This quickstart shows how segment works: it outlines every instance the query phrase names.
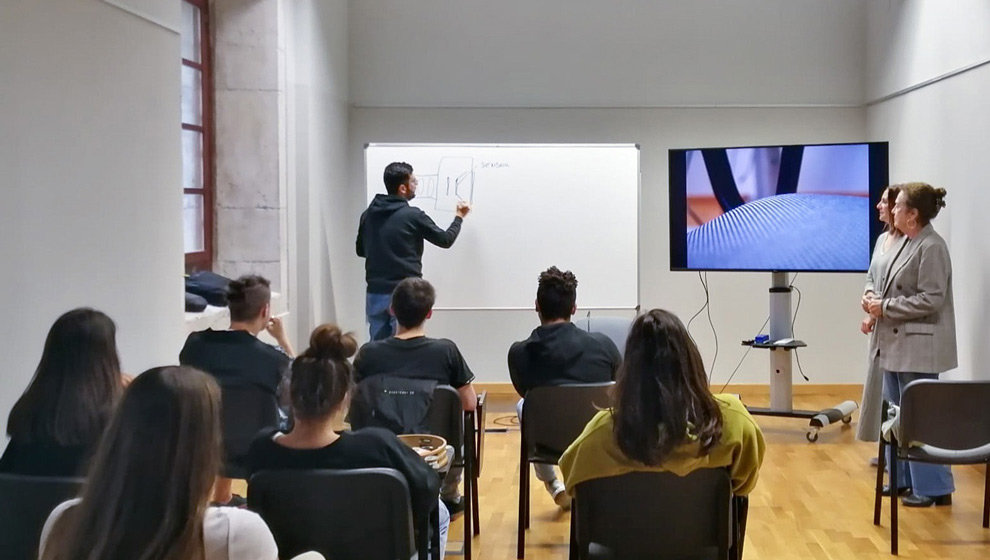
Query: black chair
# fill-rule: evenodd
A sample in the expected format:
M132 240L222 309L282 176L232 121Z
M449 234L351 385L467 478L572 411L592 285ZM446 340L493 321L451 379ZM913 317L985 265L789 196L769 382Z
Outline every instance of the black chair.
M579 436L590 419L609 403L609 392L614 382L537 387L527 391L524 400L520 425L521 432L517 558L523 559L525 552L525 533L530 523L530 463L556 464L567 447Z
M412 511L408 486L402 474L391 468L367 468L347 470L283 470L261 471L251 477L248 488L248 507L262 516L274 535L281 557L289 558L308 551L315 551L335 560L406 560L417 557L426 558L425 538L420 539L418 548L414 535Z
M279 423L278 403L275 395L257 386L249 384L221 384L222 410L222 425L225 461L223 469L223 476L234 479L246 479L251 472L243 462L254 439L263 428L278 427Z
M720 560L737 559L741 557L742 529L735 521L745 517L747 502L743 499L733 502L730 479L726 468L711 468L694 471L683 477L669 472L639 471L617 476L589 480L576 485L571 518L571 558L583 560L650 560L663 559ZM736 540L740 545L737 549L732 546ZM735 508L744 508L736 515Z
M479 428L479 422L483 422L485 393L478 399L481 406L479 411L464 413L459 392L449 385L435 385L423 422L427 432L444 438L453 448L455 453L450 466L463 468L464 496L466 506L469 510L464 519L464 560L472 560L472 537L479 534L478 476L477 461L481 459L478 450L483 449L484 427ZM363 392L359 390L351 407L348 420L355 430L375 423L374 403L359 400ZM403 378L393 378L399 384L393 386L403 386Z
M466 425L470 424L474 429L475 436L474 445L473 483L472 493L474 498L472 502L473 526L475 536L480 535L480 516L478 502L479 493L478 483L483 462L487 416L486 412L487 390L478 395L476 411L466 413Z
M483 425L480 431L476 425L481 416L473 412L464 413L459 392L449 385L439 385L435 388L426 419L429 433L443 437L454 449L454 456L451 467L463 467L464 493L465 504L463 553L465 560L472 560L472 538L480 533L478 522L480 517L477 498L478 494L478 475L477 462L480 457L477 450L483 449ZM479 400L483 407L485 394Z
M54 508L59 504L78 495L84 480L79 478L41 477L0 473L0 560L37 560L40 537L45 522Z
M946 381L926 379L914 381L905 386L901 396L898 435L891 435L890 445L896 457L903 460L942 464L984 464L986 468L982 526L990 529L990 381ZM898 554L897 495L897 460L890 465L891 543L891 554ZM883 476L886 465L886 442L880 437L878 453L878 468L875 491L874 524L880 525L880 517ZM889 417L889 404L885 401L883 405L883 422Z

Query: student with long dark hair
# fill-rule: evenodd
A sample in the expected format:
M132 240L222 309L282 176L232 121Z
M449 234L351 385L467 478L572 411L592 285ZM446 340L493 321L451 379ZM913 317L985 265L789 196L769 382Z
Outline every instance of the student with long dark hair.
M883 376L882 371L879 366L878 337L875 331L877 319L869 314L869 303L876 296L876 292L884 288L892 263L899 255L907 240L903 233L894 226L892 211L901 188L897 185L892 185L885 188L877 205L880 220L884 225L884 230L878 238L873 252L860 305L867 314L861 322L860 331L869 336L869 363L861 402L856 436L858 440L876 442L880 434Z
M357 351L357 342L351 333L343 333L335 324L322 324L311 333L309 348L293 362L290 389L294 426L291 432L284 433L274 429L264 432L254 441L248 456L248 463L253 471L283 469L347 469L384 467L396 469L404 475L408 484L417 532L427 530L421 524L435 508L439 508L441 558L445 545L449 514L439 499L440 479L436 472L414 451L403 443L391 432L382 428L366 428L354 431L335 431L334 426L339 425L346 411L352 383L352 367L348 360Z
M102 312L87 308L78 308L65 313L57 319L48 332L41 359L27 389L14 405L8 417L7 432L11 440L0 461L0 472L45 476L78 476L84 474L88 462L107 424L122 391L125 377L121 374L116 344L114 322Z
M587 480L619 475L635 471L670 471L682 476L701 468L728 467L734 494L740 496L749 494L755 486L766 446L761 431L737 396L710 393L700 353L683 324L676 316L664 310L654 309L638 317L633 323L627 341L623 362L619 369L611 407L598 413L561 457L560 464L567 490L572 495L577 484Z
M240 559L277 560L277 551L272 535L260 517L250 511L225 507L207 507L211 489L220 466L221 441L219 387L208 375L191 368L170 366L152 369L138 376L129 386L98 450L81 498L63 503L52 512L42 533L41 560L217 560Z

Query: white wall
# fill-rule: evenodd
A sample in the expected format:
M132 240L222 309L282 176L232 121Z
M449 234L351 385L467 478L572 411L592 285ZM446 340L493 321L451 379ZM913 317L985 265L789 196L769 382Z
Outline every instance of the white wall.
M0 424L5 426L7 413L34 373L48 328L58 315L77 306L93 306L109 314L116 321L123 368L133 374L155 365L175 363L183 338L181 197L179 36L176 32L97 0L67 0L55 1L11 0L0 3L0 184L4 202L0 206L0 263L0 304L5 318L0 329L0 353L5 357L0 376ZM157 13L159 22L178 29L179 3Z
M985 0L887 0L868 3L868 33L866 65L866 100L872 101L902 90L908 89L936 78L990 60L990 35L987 31L987 25L990 20L990 3Z
M356 106L447 107L655 107L675 105L859 104L862 99L865 39L865 0L750 0L741 3L721 0L623 0L619 3L599 0L419 0L361 0L351 2L351 100Z
M687 320L701 305L704 297L695 273L669 272L667 182L667 149L677 147L844 141L862 140L865 136L865 110L857 108L613 109L417 109L353 108L349 149L351 176L349 197L338 202L351 207L344 220L332 225L334 234L351 241L365 200L363 193L363 145L368 142L422 141L427 142L624 142L641 144L642 184L640 208L640 299L644 308L665 307ZM864 278L858 274L802 274L795 283L804 294L796 327L797 337L808 342L809 348L801 351L801 364L815 383L854 383L862 381L865 359L865 337L858 332L861 311L857 305ZM755 336L768 314L769 273L710 273L712 313L719 336L719 353L712 382L724 383L742 355L740 340ZM435 322L432 334L448 336L468 348L485 345L487 319L519 323L518 340L538 323L534 312L527 316L484 317L474 321L454 320L438 333ZM733 380L738 383L768 383L769 358L765 352L752 351ZM338 265L346 267L350 301L360 301L363 296L363 261L352 255ZM473 363L466 350L466 357L481 382L509 381L504 362ZM702 316L691 328L709 365L714 355L714 341ZM363 308L353 306L338 317L345 327L363 330ZM463 228L473 227L470 214Z
M667 148L680 147L864 140L866 131L863 108L866 32L866 1L764 0L743 2L634 0L620 4L590 0L505 1L435 0L412 3L396 0L351 1L349 19L351 118L349 140L349 189L335 201L349 210L332 226L335 237L351 243L364 204L362 148L366 142L631 142L641 144L640 286L642 306L670 308L686 319L700 307L704 297L696 275L668 271ZM862 381L866 340L858 331L862 274L799 276L797 285L804 293L796 334L809 343L801 363L816 383ZM720 338L713 382L724 382L743 353L738 341L755 336L767 315L770 274L711 273L712 314ZM468 355L486 344L486 323L493 320L517 328L520 340L536 322L535 314L434 319L433 334L452 334ZM363 330L363 262L348 253L347 259L334 265L346 268L346 298L338 298L339 320L347 327ZM768 383L769 360L765 353L751 352L733 382ZM508 381L504 360L473 364L481 381ZM702 317L691 328L709 364L715 355L715 342Z
M337 203L338 195L347 188L346 156L348 107L347 66L347 1L299 0L281 3L285 25L285 62L286 98L284 118L286 129L286 150L289 214L289 307L291 311L292 339L300 351L305 347L309 333L316 324L335 319L338 300L339 270L330 264L345 260L354 250L347 241L351 236L331 235L331 226L339 222L346 207Z
M990 65L982 65L961 73L955 71L990 61L990 3L974 0L951 3L924 1L880 3L870 9L870 67L885 70L871 76L869 90L878 97L906 90L910 91L869 107L867 112L870 137L891 139L891 182L922 180L947 189L947 206L932 224L947 239L953 262L953 282L960 367L950 375L960 378L990 379L990 371L983 366L990 361L990 326L985 319L990 300L990 242L981 232L990 211L990 201L984 184L990 173L990 142L985 132L990 129L990 116L985 95L990 89ZM940 76L950 77L925 85L927 81Z

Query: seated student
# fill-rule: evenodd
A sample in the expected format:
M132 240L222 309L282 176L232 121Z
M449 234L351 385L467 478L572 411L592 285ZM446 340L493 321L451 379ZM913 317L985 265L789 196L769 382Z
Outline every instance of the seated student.
M447 339L437 339L426 336L425 323L431 316L435 298L435 290L429 282L421 278L406 278L399 283L392 294L391 310L398 323L397 332L393 337L367 343L360 350L354 361L355 378L357 382L376 375L386 375L417 379L427 379L454 387L459 393L463 410L474 411L477 405L477 396L472 384L474 376L454 342ZM451 468L440 495L453 514L464 509L463 497L459 495L458 487L463 468Z
M58 318L49 330L41 359L31 383L9 413L7 432L11 440L0 461L0 471L27 475L72 477L84 475L90 458L110 418L127 378L121 374L115 338L115 325L107 315L92 309L80 308L69 311Z
M52 512L42 531L40 560L183 559L223 560L277 560L277 550L273 536L262 519L253 512L237 508L207 507L214 480L220 466L220 393L217 384L207 375L190 368L172 366L151 369L137 377L128 387L99 447L82 497L59 504Z
M632 325L614 392L611 407L596 414L560 459L560 465L568 493L573 495L575 486L586 480L619 475L634 471L669 471L682 476L701 468L728 467L733 493L738 496L748 495L756 484L766 445L760 429L736 396L710 393L700 353L683 324L676 316L664 310L654 309L638 317Z
M570 384L607 382L613 380L622 358L614 343L605 334L585 332L571 322L571 317L576 311L576 296L577 280L571 271L562 272L554 265L539 275L537 295L535 304L541 325L533 331L528 339L512 344L508 354L508 364L511 380L520 397L524 397L528 390L537 387ZM556 477L553 464L534 464L535 473L557 505L565 509L570 508L570 501L565 492L564 484ZM517 402L517 414L521 420L523 399Z
M347 360L356 350L357 342L350 333L342 334L337 325L325 324L316 328L311 335L309 348L293 362L290 389L294 427L288 434L272 429L261 433L251 446L248 461L251 471L283 469L347 469L384 467L396 469L404 475L408 484L417 531L428 530L418 522L427 518L434 508L439 508L441 558L445 547L449 515L442 503L438 503L439 476L418 454L387 430L379 428L369 428L353 431L334 431L333 426L341 421L346 411L351 385L352 368Z
M193 367L212 375L222 387L253 387L269 395L275 410L280 394L285 401L283 386L287 381L288 368L293 352L280 319L270 316L271 293L269 281L259 276L243 276L228 285L228 295L230 318L230 329L217 331L211 329L190 333L179 355L180 364ZM244 424L241 429L244 450L233 449L235 442L225 441L227 460L240 463L250 441L259 430L268 426ZM217 484L215 498L216 502L243 505L243 497L231 495L230 479L222 478ZM272 335L281 347L274 347L259 340L257 336L263 329ZM224 432L230 435L232 426L226 426ZM272 425L278 423L273 414Z

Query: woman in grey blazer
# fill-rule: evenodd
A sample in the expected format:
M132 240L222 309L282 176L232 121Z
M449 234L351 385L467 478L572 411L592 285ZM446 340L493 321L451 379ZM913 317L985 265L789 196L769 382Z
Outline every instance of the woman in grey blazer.
M869 314L869 303L884 285L891 265L905 245L907 238L892 223L891 210L900 191L898 186L894 185L886 188L881 195L877 208L880 220L885 226L885 231L878 237L872 256L861 302L862 308L867 314L861 323L860 330L869 336L868 368L861 401L861 408L857 428L857 440L873 442L877 441L880 432L883 377L878 358L878 338L875 330L876 318ZM877 461L875 457L870 462Z
M943 239L935 231L930 223L944 205L945 190L922 183L901 184L892 213L894 226L904 233L908 241L892 264L879 296L872 298L868 304L869 313L878 320L875 327L879 366L884 372L884 397L897 405L904 386L917 379L934 379L942 372L957 367L955 327L951 280L951 263L948 249ZM950 504L954 487L950 466L908 462L905 469L899 468L900 480L896 481L899 489L911 488L911 493L902 500L905 506L921 507Z

